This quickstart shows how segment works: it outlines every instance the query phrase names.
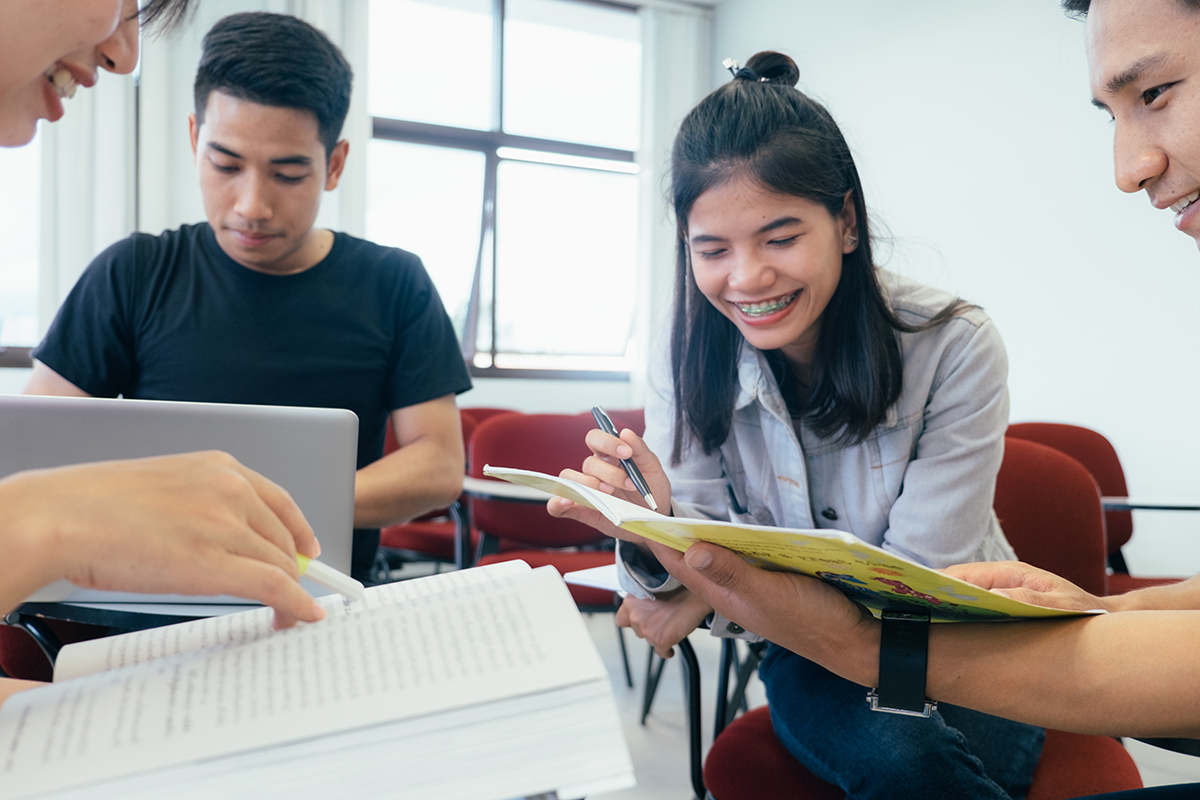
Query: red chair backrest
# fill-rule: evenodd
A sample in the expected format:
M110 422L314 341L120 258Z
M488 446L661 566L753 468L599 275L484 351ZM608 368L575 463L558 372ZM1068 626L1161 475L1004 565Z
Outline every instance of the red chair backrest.
M1088 428L1068 424L1029 422L1010 425L1005 436L1037 442L1061 451L1078 461L1093 475L1104 496L1128 496L1127 484L1119 458L1112 444L1101 434ZM1115 552L1130 540L1132 533L1132 514L1128 511L1105 511L1108 552Z
M1100 596L1107 595L1106 555L1104 521L1099 488L1090 472L1076 460L1054 448L1017 438L1006 438L1004 456L997 479L994 508L1006 536L1021 560L1064 577L1087 591Z
M639 408L606 410L618 431L627 428L631 429L639 436L644 436L645 423L644 408Z
M480 423L472 437L468 455L469 475L483 477L483 466L488 465L521 468L557 475L565 468L580 470L583 462L591 453L584 440L588 431L596 427L590 415L538 414L508 414L494 416ZM473 525L481 531L494 536L543 547L568 547L597 541L605 538L597 530L574 521L551 517L543 504L521 504L470 498L470 517Z
M462 409L469 413L475 418L477 422L481 422L495 415L509 413L522 413L515 410L506 408L494 407L473 406Z

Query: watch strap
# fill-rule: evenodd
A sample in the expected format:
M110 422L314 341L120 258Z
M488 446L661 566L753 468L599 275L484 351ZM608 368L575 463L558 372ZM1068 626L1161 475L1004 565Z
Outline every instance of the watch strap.
M868 693L868 700L872 710L928 717L937 705L927 700L925 695L930 617L927 612L915 612L908 610L884 609L881 615L881 631L878 688Z

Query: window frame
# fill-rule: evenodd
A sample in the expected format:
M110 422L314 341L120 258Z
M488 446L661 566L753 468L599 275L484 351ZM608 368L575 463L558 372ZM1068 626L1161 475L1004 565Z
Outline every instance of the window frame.
M476 271L490 263L493 296L482 298L478 278L474 281L469 305L468 320L460 341L470 375L474 378L497 378L614 381L628 381L636 366L622 370L497 367L497 316L494 310L497 269L496 202L498 169L504 159L499 153L504 148L636 165L640 151L511 134L502 131L504 92L504 29L506 0L492 0L492 120L490 130L464 128L370 115L372 139L479 152L485 156L483 198L481 212L479 256ZM489 366L477 366L474 358L479 306L486 301L492 303ZM583 5L597 6L637 14L638 6L602 0L565 0ZM639 226L644 224L644 214L639 212Z

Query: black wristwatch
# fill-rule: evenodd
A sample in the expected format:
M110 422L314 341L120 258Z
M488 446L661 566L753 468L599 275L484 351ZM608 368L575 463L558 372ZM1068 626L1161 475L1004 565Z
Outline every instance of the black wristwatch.
M882 626L880 647L878 688L869 691L867 697L871 710L929 718L937 703L927 700L925 694L930 617L929 613L884 609L881 615Z

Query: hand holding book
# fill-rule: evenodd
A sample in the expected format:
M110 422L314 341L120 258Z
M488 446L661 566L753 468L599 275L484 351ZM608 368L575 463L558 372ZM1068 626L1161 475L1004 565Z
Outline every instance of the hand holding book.
M867 543L850 534L832 529L796 530L704 519L686 519L664 516L572 480L529 471L487 466L484 474L537 488L593 509L613 526L681 552L703 540L734 551L755 566L802 573L830 583L877 615L883 607L912 608L929 612L935 621L989 620L1062 616L1082 613L1078 607L1063 610L1028 604L981 588L941 571L931 569Z

